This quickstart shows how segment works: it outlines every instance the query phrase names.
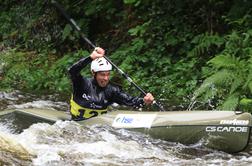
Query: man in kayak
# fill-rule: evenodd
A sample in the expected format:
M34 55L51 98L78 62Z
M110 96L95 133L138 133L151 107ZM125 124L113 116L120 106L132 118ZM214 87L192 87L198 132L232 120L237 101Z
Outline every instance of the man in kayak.
M154 98L151 93L147 93L147 94L144 98L134 97L131 96L122 91L118 86L116 86L109 82L110 76L110 71L112 70L112 66L104 57L105 51L101 48L97 47L90 55L89 57L83 58L69 68L70 75L73 86L73 92L72 97L70 103L70 111L73 120L83 120L91 118L102 114L107 113L107 107L113 103L123 104L124 105L136 107L141 107L145 104L147 105L151 104L154 100ZM85 67L91 63L91 71L94 78L86 78L81 76L80 71Z

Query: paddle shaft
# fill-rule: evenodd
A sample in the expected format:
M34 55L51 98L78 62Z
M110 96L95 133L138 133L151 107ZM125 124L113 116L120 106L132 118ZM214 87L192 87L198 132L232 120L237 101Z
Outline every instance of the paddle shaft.
M95 49L96 47L81 31L81 29L77 24L66 12L60 4L56 1L52 0L52 4L59 10L68 21L74 29L80 33L82 39L84 40ZM104 57L119 73L126 79L135 87L136 87L145 97L147 93L134 82L131 78L116 65L107 57L105 55ZM159 107L161 111L165 111L163 107L160 103L158 103L155 101L153 101L153 105L154 104L158 107Z

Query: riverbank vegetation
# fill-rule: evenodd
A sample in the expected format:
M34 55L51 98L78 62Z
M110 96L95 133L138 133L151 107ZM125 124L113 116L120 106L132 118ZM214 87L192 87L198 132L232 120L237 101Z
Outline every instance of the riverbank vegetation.
M251 111L252 89L252 2L244 0L169 0L165 1L161 0L150 1L146 0L89 0L85 1L81 0L72 1L68 0L59 1L75 20L89 39L99 46L104 47L109 58L131 77L142 88L153 93L158 98L166 99L175 103L181 103L186 106L190 103L193 108L202 109L213 109L242 110ZM21 1L11 0L1 0L0 13L0 48L1 52L0 73L0 85L2 89L45 90L70 94L71 90L71 84L68 77L67 68L81 57L87 56L92 49L86 44L61 15L48 1L25 0ZM124 88L132 93L138 94L130 85L114 71L112 80L123 85ZM82 72L89 73L89 69Z

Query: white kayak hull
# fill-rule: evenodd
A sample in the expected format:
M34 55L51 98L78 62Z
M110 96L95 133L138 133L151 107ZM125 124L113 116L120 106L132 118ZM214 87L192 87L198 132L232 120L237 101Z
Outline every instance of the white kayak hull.
M205 146L230 153L240 152L247 148L250 140L251 114L247 113L241 113L237 114L231 111L183 111L161 112L148 112L126 111L114 111L103 115L82 121L78 121L76 122L84 126L93 125L108 125L117 128L122 128L142 132L151 136L151 137L174 142L178 142L184 144L194 144L202 141ZM55 122L59 120L71 120L70 114L65 112L45 109L18 109L16 110L6 110L0 112L0 116L1 116L13 113L25 117L35 118L51 122Z

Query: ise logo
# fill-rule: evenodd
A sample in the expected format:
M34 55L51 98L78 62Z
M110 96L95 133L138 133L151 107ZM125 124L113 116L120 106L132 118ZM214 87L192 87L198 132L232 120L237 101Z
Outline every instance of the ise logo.
M131 124L132 123L134 119L133 118L125 117L118 117L116 120L117 123L127 124Z

